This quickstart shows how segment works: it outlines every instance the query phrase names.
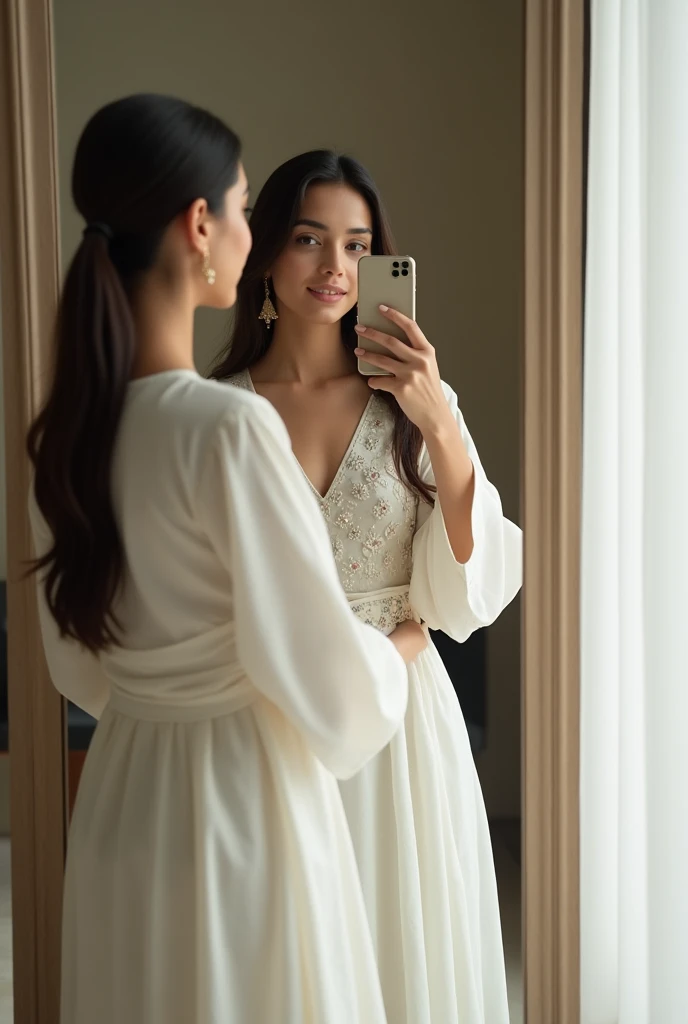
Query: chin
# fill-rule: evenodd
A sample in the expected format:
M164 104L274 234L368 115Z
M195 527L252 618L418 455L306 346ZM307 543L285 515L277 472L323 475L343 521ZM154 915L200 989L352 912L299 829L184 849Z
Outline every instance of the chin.
M307 309L301 312L302 319L308 323L322 325L331 325L339 323L348 312L350 312L351 307L343 308L343 306L332 308L324 307L320 310Z

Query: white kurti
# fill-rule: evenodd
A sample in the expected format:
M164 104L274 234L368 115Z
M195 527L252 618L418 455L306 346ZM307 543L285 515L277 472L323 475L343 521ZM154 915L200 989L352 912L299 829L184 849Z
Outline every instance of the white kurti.
M409 668L409 704L404 727L378 757L340 787L357 855L379 967L389 1024L507 1024L508 1006L497 891L487 818L465 724L452 684L432 642ZM503 517L499 494L487 479L451 388L443 386L475 468L475 495L472 518L475 549L466 566L455 562L439 505L420 504L395 473L391 449L393 421L388 405L373 395L328 494L319 497L344 589L357 615L387 634L402 620L414 617L462 642L477 628L491 624L516 594L522 581L521 530ZM426 482L435 483L426 449L421 453L420 472ZM231 379L236 386L252 389L249 373Z
M175 370L131 383L120 429L113 471L113 497L126 555L126 586L116 609L123 627L124 646L96 659L72 642L59 639L38 587L42 626L51 675L60 692L100 719L85 765L71 828L65 889L62 1024L383 1024L385 1017L356 863L335 777L349 777L385 746L403 718L407 696L406 669L391 643L352 616L337 577L326 529L303 477L294 464L284 426L267 402ZM32 501L32 518L38 552L46 551L51 539Z

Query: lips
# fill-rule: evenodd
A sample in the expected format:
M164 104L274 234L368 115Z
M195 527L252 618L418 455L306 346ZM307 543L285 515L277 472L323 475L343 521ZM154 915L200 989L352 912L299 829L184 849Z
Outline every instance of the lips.
M340 288L324 287L316 288L310 287L306 290L317 300L329 304L335 303L341 300L347 293Z

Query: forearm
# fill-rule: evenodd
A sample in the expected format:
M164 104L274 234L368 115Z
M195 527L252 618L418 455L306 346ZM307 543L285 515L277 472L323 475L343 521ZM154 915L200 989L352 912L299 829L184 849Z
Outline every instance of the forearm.
M458 423L447 408L447 414L436 421L430 430L423 432L437 487L437 499L440 504L450 544L455 558L461 564L468 562L473 551L474 541L471 522L475 483L474 466L466 450Z

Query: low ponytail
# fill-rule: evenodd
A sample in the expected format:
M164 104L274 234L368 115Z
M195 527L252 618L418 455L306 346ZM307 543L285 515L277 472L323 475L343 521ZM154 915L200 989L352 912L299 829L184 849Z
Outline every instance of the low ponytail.
M110 479L112 455L136 348L133 317L121 280L108 254L109 241L104 231L87 230L67 274L56 324L56 359L54 385L47 402L28 434L28 451L34 467L36 502L55 540L52 548L36 564L35 569L47 569L45 585L47 603L62 635L72 636L92 651L108 646L114 641L117 624L110 611L122 579L123 553L111 502ZM62 570L67 563L79 569L68 573Z
M43 571L47 605L61 632L95 653L116 643L119 626L114 608L123 579L125 560L111 495L111 475L114 449L137 348L130 296L146 272L154 265L165 230L196 199L205 198L212 213L221 213L226 192L236 182L241 148L236 135L215 116L174 98L139 94L110 104L97 112L86 127L78 145L72 179L73 201L88 224L64 282L56 323L54 376L46 403L29 431L27 445L33 466L35 502L52 534L53 547L33 564L32 571Z

